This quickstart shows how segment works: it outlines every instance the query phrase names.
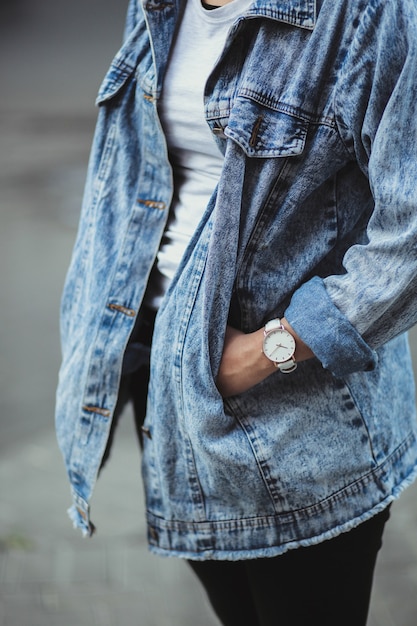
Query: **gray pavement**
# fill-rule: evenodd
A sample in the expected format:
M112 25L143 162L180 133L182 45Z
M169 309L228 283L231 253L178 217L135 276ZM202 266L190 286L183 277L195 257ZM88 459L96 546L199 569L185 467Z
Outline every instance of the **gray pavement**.
M2 88L0 99L0 559L0 626L213 626L217 624L198 585L183 562L151 556L146 549L143 503L139 472L140 461L129 412L124 418L117 436L112 459L99 480L93 503L93 520L98 524L98 535L88 540L73 530L65 512L70 503L68 486L53 430L53 406L57 372L59 364L58 313L60 292L74 237L95 113L93 102L99 81L119 42L126 2L114 0L75 0L71 3L48 0L7 0L0 6L0 72ZM417 626L417 486L408 489L394 508L377 569L369 626ZM412 343L417 364L417 330L412 331Z

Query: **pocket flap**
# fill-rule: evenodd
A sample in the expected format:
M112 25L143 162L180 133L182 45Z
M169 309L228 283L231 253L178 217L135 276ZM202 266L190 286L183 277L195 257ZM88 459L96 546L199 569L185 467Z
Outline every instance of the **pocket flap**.
M135 70L135 68L125 64L121 61L117 61L117 57L112 63L100 87L96 100L96 105L99 105L111 99L118 93Z
M241 96L236 99L229 118L227 126L224 130L225 135L239 144L249 157L268 157L295 156L301 154L304 148L307 134L308 124L306 120L279 110L275 110L250 99Z
M130 35L114 58L100 86L96 100L96 104L99 105L109 100L118 94L129 78L135 73L140 62L141 74L148 78L149 70L152 65L152 57L149 44L149 38L143 24L139 23L137 27Z

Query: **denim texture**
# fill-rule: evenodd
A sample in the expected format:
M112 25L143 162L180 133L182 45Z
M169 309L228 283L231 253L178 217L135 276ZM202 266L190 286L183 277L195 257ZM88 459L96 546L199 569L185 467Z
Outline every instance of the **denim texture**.
M417 463L416 422L413 374L405 331L417 321L417 55L417 7L414 0L256 0L232 28L223 51L206 84L205 113L214 138L225 157L222 176L157 315L152 350L146 426L152 436L144 441L143 464L150 546L154 552L196 559L236 559L271 556L338 535L381 511L415 478ZM57 435L69 475L74 503L70 513L75 525L91 535L90 500L111 427L125 351L137 317L167 219L172 193L172 174L157 111L165 67L181 6L172 0L130 3L124 43L109 69L98 94L99 113L79 229L62 299L62 362L57 398ZM258 329L271 318L284 315L316 355L288 376L277 372L245 393L223 400L215 385L227 322L247 333Z

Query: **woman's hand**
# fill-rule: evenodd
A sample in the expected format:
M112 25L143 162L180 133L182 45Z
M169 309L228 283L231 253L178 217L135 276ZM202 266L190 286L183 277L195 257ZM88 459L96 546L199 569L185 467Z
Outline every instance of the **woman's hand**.
M264 354L262 350L264 334L264 329L262 328L252 333L246 334L229 326L226 330L223 353L216 382L219 392L225 397L242 393L263 380L276 371L275 365ZM284 317L281 321L287 331L293 335L296 341L295 360L299 362L314 356L312 352L296 334Z
M228 326L226 330L223 353L216 382L218 388L222 396L226 397L244 392L251 387L260 382L276 370L275 366L270 360L266 358L262 351L263 339L263 329L247 334Z

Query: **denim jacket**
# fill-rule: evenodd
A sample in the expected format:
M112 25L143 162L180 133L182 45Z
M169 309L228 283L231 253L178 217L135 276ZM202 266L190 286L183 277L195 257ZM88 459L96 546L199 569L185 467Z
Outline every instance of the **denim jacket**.
M296 546L314 544L352 528L388 505L415 477L417 470L416 424L413 375L405 331L417 321L417 6L414 0L256 0L231 28L224 48L206 84L204 107L207 122L225 159L221 178L157 314L153 343L143 459L149 543L152 551L195 559L237 559L276 555ZM172 174L157 109L170 46L181 9L179 0L131 0L123 45L110 67L98 94L99 113L78 234L62 300L62 362L57 399L57 431L75 501L70 513L75 524L91 535L90 500L108 438L119 388L123 359L165 226L173 192ZM258 329L270 319L284 315L315 355L290 374L277 372L244 393L223 400L215 384L227 323L247 333Z

